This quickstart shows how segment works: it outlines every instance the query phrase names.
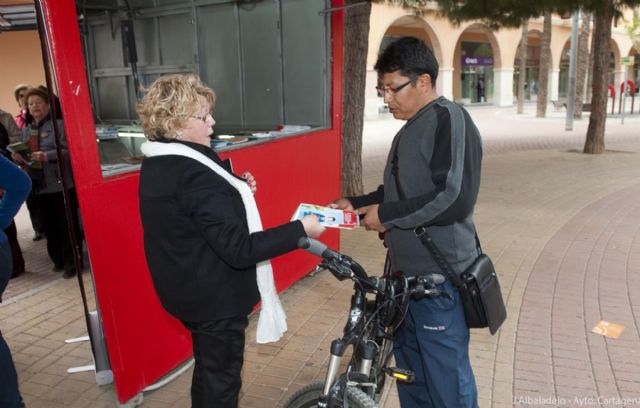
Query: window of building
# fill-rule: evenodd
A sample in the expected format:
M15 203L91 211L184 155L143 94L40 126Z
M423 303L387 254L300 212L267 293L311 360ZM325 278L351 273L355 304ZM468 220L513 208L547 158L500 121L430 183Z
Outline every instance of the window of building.
M260 143L269 138L257 138L252 135L277 137L309 129L326 128L329 123L329 55L330 15L319 12L327 7L327 0L274 0L252 1L207 0L127 0L129 8L119 7L122 3L116 0L81 0L78 8L93 106L97 126L103 174L107 175L131 169L139 155L139 146L145 140L137 124L136 101L142 95L137 86L143 88L161 75L177 73L196 73L216 91L217 101L214 111L216 134L233 135L241 134L248 143ZM221 141L215 144L218 148L231 148Z
M493 69L494 63L492 47L489 43L466 41L461 41L461 101L468 103L481 103L491 101L493 93Z

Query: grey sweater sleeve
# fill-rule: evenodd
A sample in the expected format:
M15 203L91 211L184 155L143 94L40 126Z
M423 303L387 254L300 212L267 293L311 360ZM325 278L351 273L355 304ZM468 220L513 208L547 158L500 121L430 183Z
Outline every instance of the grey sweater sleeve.
M435 107L438 121L434 137L434 147L429 165L435 189L422 195L398 201L384 203L379 208L379 217L384 226L388 229L395 227L404 228L413 228L423 225L448 225L471 214L478 194L480 178L481 149L478 131L466 112L454 105L444 106L440 105Z

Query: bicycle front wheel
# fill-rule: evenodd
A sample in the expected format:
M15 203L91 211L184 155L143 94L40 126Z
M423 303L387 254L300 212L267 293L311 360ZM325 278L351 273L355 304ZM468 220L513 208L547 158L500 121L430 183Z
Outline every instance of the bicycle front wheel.
M318 381L305 386L292 395L285 405L286 408L313 408L317 407L317 404L324 388L324 382ZM344 408L378 408L377 403L361 390L353 387L347 387L345 394Z

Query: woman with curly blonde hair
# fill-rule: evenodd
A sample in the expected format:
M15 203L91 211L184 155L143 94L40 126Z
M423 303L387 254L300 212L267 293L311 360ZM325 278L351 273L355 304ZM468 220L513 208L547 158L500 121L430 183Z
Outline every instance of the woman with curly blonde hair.
M296 249L299 238L306 236L315 237L325 231L314 215L263 231L254 197L255 181L248 172L242 177L236 176L209 146L215 122L211 114L215 99L214 92L193 75L172 75L156 79L137 108L147 140L140 148L145 156L141 169L139 195L146 258L155 288L163 307L191 332L195 364L191 391L193 407L237 407L240 388L247 318L253 306L262 299L257 338L258 342L277 341L286 329L286 321L274 287L270 259Z

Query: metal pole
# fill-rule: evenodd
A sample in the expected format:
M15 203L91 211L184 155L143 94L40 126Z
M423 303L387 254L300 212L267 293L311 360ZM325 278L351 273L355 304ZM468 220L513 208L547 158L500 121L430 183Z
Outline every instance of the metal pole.
M569 131L573 130L573 119L575 100L576 71L577 67L576 61L577 57L578 22L579 20L580 10L579 9L573 13L572 20L571 48L570 53L569 79L568 88L567 102L566 123L565 130Z
M76 215L72 213L79 210L72 207L66 173L72 169L67 168L62 151L59 125L57 120L60 116L53 91L54 79L54 68L50 59L51 52L45 19L43 0L35 0L35 6L37 26L40 39L41 49L45 80L48 89L54 135L60 180L65 207L68 229L74 257L74 265L81 295L83 310L93 356L95 361L96 379L99 385L107 384L113 381L113 375L111 369L106 343L101 328L99 316L96 312L89 312L88 302L82 274L81 244L78 244L77 234L72 219Z

